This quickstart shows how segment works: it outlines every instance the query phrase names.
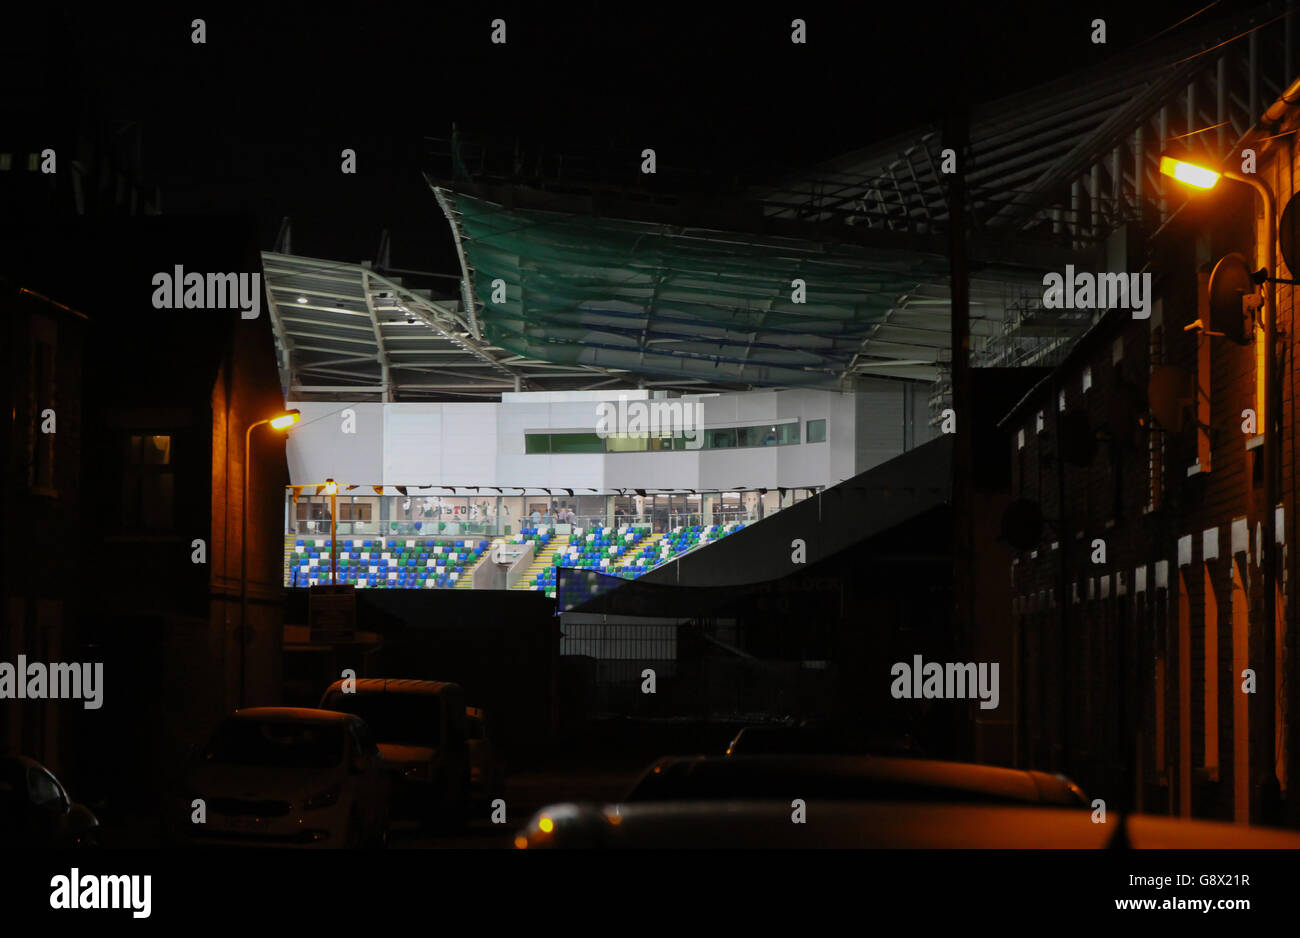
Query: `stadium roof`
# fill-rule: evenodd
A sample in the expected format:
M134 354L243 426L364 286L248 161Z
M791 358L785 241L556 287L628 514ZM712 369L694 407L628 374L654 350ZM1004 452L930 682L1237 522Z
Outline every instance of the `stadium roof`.
M461 292L455 299L434 297L368 267L267 253L265 263L286 379L296 395L371 392L395 398L490 397L504 390L560 390L639 386L695 391L779 387L851 388L860 376L943 381L951 349L947 191L937 128L924 126L732 200L655 195L651 187L608 187L557 173L522 179L518 159L459 159L462 142L452 142L452 172L429 183L449 223L461 264ZM1221 157L1255 125L1262 106L1291 81L1284 3L1270 3L1217 22L1185 26L1088 72L975 109L964 165L969 194L971 352L973 365L1051 364L1098 318L1095 312L1042 309L1042 275L1070 263L1100 264L1106 237L1134 221L1150 230L1177 210L1186 193L1165 187L1158 156L1171 141L1192 141ZM792 296L796 279L804 282L804 303Z
M435 192L454 230L480 335L524 357L686 381L754 387L813 387L843 390L854 374L932 380L941 374L950 349L947 285L950 265L938 242L910 243L818 238L812 226L770 224L761 232L696 221L707 213L681 211L681 221L652 220L648 209L637 208L638 219L571 210L572 201L537 193L476 187L474 196L439 185ZM972 276L972 334L992 337L1004 330L1004 308L1041 291L1041 267L1002 264ZM795 282L802 281L804 296L794 297Z
M415 397L420 398L496 398L504 391L588 386L609 376L595 370L527 360L473 336L459 300L433 296L429 290L408 287L400 277L379 273L368 263L354 264L264 251L262 258L270 311L276 337L283 385L294 399L333 396L348 399Z

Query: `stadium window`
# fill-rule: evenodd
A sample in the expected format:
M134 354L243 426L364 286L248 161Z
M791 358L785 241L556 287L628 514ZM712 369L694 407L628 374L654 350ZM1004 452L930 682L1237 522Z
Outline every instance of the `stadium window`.
M158 531L171 529L174 523L174 471L172 459L172 436L163 434L128 434L126 444L127 448L123 495L123 525L127 530Z
M597 433L558 433L550 435L551 454L561 454L600 453L604 452L604 441Z
M543 433L530 433L525 435L525 454L550 454L550 435Z
M826 419L817 419L807 421L807 443L816 443L825 442L827 437L827 423Z
M735 427L707 430L705 444L708 449L727 448L733 448L737 446L737 435Z
M738 446L745 447L776 445L776 426L767 426L744 427L736 429L737 441Z
M800 426L798 422L790 422L792 423L777 424L776 429L777 441L778 445L783 445L798 444L800 441Z
M372 518L372 505L368 503L341 503L339 507L339 520L349 522L370 522Z
M634 452L645 452L649 447L648 435L643 433L629 434L615 435L604 438L605 450L611 453Z

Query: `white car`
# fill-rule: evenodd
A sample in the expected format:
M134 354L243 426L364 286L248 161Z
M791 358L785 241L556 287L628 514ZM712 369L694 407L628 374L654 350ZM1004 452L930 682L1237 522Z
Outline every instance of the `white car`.
M299 708L255 708L236 711L218 726L187 778L184 801L173 818L175 839L183 844L242 845L320 848L387 846L389 783L388 770L366 723L358 716L331 711Z

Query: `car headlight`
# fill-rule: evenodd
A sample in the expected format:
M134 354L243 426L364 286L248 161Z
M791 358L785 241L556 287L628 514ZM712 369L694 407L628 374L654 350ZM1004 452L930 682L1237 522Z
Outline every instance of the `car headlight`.
M335 787L312 795L305 799L303 803L304 809L311 810L320 809L333 805L338 802L341 794L341 786L336 785Z

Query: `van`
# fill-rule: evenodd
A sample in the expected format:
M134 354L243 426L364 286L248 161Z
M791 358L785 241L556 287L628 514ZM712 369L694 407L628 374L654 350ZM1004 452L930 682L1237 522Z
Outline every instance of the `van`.
M467 817L470 794L470 759L466 709L463 690L458 684L438 681L372 678L334 681L321 697L320 708L359 715L372 730L380 751L393 773L391 816L419 820L425 827L462 825Z

